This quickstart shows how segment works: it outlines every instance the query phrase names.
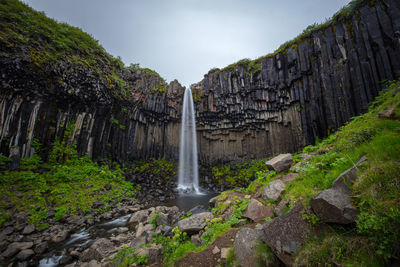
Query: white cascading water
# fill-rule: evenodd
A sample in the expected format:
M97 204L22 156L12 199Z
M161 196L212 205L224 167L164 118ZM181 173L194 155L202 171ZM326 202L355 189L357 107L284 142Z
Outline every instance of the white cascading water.
M181 136L180 143L179 166L178 186L178 190L182 192L191 192L200 193L198 182L198 165L197 148L196 131L195 116L193 99L191 90L188 88L185 90L183 103L182 118Z

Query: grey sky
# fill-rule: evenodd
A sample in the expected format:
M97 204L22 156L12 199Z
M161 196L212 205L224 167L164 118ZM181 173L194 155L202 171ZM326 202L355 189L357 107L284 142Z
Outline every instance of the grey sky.
M125 64L136 63L155 70L168 81L177 79L185 86L200 81L208 70L214 67L223 67L244 58L254 59L272 52L282 44L298 35L310 24L324 21L349 2L348 0L226 0L66 0L25 0L29 5L55 19L79 27L89 33L103 45L108 52L114 56L120 56Z

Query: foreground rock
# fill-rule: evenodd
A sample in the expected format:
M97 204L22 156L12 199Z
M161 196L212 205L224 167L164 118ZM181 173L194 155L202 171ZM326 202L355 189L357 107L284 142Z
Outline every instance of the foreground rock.
M290 169L293 159L292 155L288 153L289 154L282 154L278 156L273 158L266 162L266 167L267 165L268 169L273 170L278 173L284 172Z
M285 188L285 184L280 180L277 180L270 182L266 188L262 191L262 198L265 200L270 200L277 201L279 200L282 193L284 192Z
M249 203L247 208L243 214L243 216L250 219L255 222L259 222L264 220L267 217L272 217L273 213L272 209L267 207L257 200L253 199L251 199Z
M311 230L311 226L302 218L302 207L300 203L287 213L276 218L271 221L264 224L262 228L262 232L261 236L263 241L271 248L276 256L285 264L289 266L293 263L292 255L296 253L306 240Z
M202 213L196 214L182 220L178 221L178 226L181 232L186 232L189 234L194 234L200 231L206 226L208 221L214 218L211 212L204 212Z
M310 202L311 207L316 215L324 222L329 223L347 224L355 222L359 213L358 209L351 204L351 191L349 187L353 184L357 177L357 167L367 159L364 156L355 166L344 172L333 182L332 188L323 191L311 199Z
M237 260L241 266L251 267L255 266L254 267L258 266L255 259L256 249L256 242L258 242L260 238L256 230L249 228L243 228L239 230L235 237L234 246L234 254Z

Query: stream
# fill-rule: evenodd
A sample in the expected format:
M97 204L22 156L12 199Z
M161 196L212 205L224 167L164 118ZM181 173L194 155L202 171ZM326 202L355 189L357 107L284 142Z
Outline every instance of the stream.
M39 265L41 267L49 267L58 266L61 259L71 247L88 247L99 238L105 238L110 237L113 233L112 229L119 227L125 227L131 215L131 213L118 218L88 227L80 229L79 231L73 234L65 241L56 244L50 251L45 254L45 257L40 260ZM197 206L201 205L207 209L209 206L208 200L218 195L218 193L203 193L205 194L191 195L182 195L173 200L170 200L164 203L160 203L159 206L177 206L180 210L187 211Z

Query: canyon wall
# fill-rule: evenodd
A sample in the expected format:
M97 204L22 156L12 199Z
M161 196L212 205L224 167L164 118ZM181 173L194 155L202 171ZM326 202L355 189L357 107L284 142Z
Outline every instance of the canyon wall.
M305 145L313 143L316 137L323 138L355 116L367 111L368 103L374 99L383 86L382 81L394 79L399 76L400 64L400 2L395 0L384 0L369 3L360 8L350 17L314 31L307 37L301 38L282 51L255 61L241 61L222 70L211 70L201 82L192 86L197 99L197 125L200 161L207 162L256 159L283 152L295 152Z
M7 156L10 148L18 147L22 157L32 156L35 151L35 144L40 144L42 156L47 157L55 139L64 140L70 144L76 143L80 155L87 154L95 160L109 158L120 162L138 159L166 157L172 159L177 159L179 151L181 101L184 89L176 80L167 85L159 76L140 70L121 69L121 75L129 92L129 97L124 98L113 95L114 86L100 77L96 71L79 65L62 62L39 67L33 64L29 54L21 53L17 55L0 53L0 74L2 78L0 100L0 136L1 152Z
M366 3L349 17L317 29L273 54L254 61L243 61L221 70L213 70L204 76L204 80L192 86L196 107L199 159L204 163L257 159L283 152L294 152L315 141L316 137L322 138L354 117L366 111L369 103L383 87L382 81L397 78L400 68L400 2L395 0L379 0ZM80 155L88 154L95 160L109 158L120 162L138 159L165 157L176 160L179 154L180 118L184 88L176 81L167 84L155 73L141 69L119 67L100 50L95 55L73 48L61 59L45 61L53 51L59 52L57 46L51 42L52 36L39 37L32 35L34 42L25 43L17 30L13 38L22 43L10 42L11 35L5 31L0 37L0 152L8 157L11 148L16 147L23 158L31 156L40 143L42 157L47 156L55 140L64 140L71 144L76 143ZM44 41L48 51L41 51ZM94 56L98 65L90 63ZM17 25L12 20L10 25Z

